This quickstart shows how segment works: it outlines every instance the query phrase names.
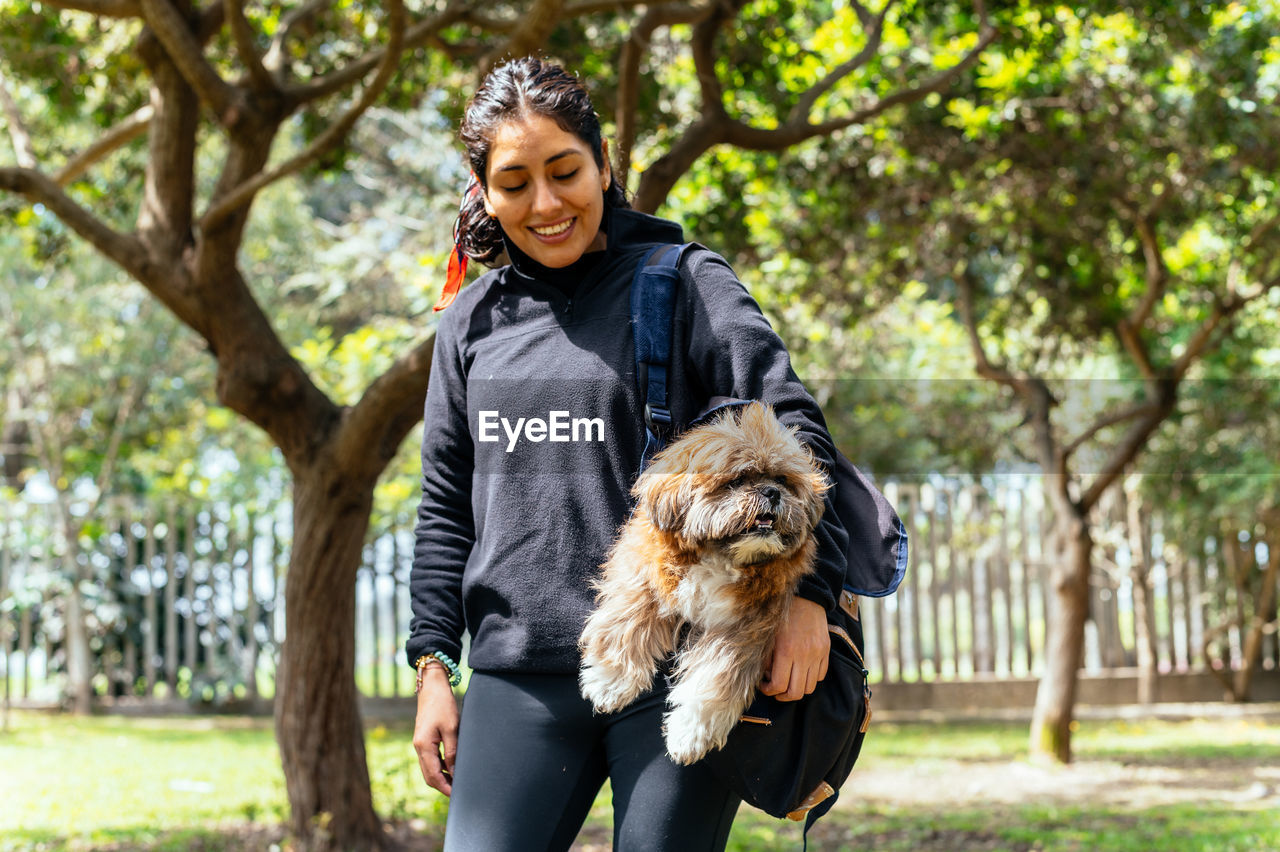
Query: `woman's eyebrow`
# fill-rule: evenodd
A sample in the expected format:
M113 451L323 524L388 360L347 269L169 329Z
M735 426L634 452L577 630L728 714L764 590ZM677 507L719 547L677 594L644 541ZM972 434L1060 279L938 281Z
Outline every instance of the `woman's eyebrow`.
M570 155L581 155L580 151L574 148L570 148L546 158L545 164L549 165L554 162ZM528 168L521 164L513 164L499 168L497 172L504 172L521 170L525 170Z

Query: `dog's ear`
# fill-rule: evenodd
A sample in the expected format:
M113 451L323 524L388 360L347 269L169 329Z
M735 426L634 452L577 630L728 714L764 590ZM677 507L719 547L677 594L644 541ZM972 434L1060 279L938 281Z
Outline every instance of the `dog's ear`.
M676 532L682 528L692 501L690 474L645 472L636 483L635 491L639 506L645 510L656 527L664 532Z
M825 496L831 486L830 480L823 474L815 470L810 476L810 486L814 495L814 499L806 501L806 510L808 514L809 529L815 529L825 511Z

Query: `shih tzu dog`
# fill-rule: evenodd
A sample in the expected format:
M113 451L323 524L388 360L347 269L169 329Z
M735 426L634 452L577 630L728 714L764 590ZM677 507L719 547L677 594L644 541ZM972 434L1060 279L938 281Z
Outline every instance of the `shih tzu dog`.
M621 710L651 686L659 661L669 656L688 627L676 658L664 727L666 747L673 760L687 765L722 746L753 697L778 629L801 577L812 570L817 546L812 534L822 514L828 481L808 451L766 405L755 402L688 431L659 454L634 485L635 509L612 549L597 583L597 608L587 621L580 645L583 655L579 686L599 714Z

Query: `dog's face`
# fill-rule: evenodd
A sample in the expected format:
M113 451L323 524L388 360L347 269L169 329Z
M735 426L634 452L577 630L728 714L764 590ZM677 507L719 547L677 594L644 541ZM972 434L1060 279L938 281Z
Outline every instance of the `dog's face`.
M764 404L754 403L737 411L728 411L713 422L693 429L658 454L634 487L639 511L645 512L655 527L676 537L681 549L692 551L718 550L737 565L757 564L790 555L800 547L821 518L824 494L829 485L808 451Z

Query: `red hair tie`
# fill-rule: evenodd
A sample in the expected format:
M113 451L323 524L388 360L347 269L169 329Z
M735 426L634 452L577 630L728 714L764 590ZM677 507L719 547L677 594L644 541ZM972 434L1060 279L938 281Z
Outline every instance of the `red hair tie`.
M459 209L459 214L454 225L454 243L448 264L445 284L440 297L433 310L439 312L450 306L455 299L465 278L469 258L463 251L458 239L462 216L466 205L473 195L480 191L480 185L473 171L463 194Z

